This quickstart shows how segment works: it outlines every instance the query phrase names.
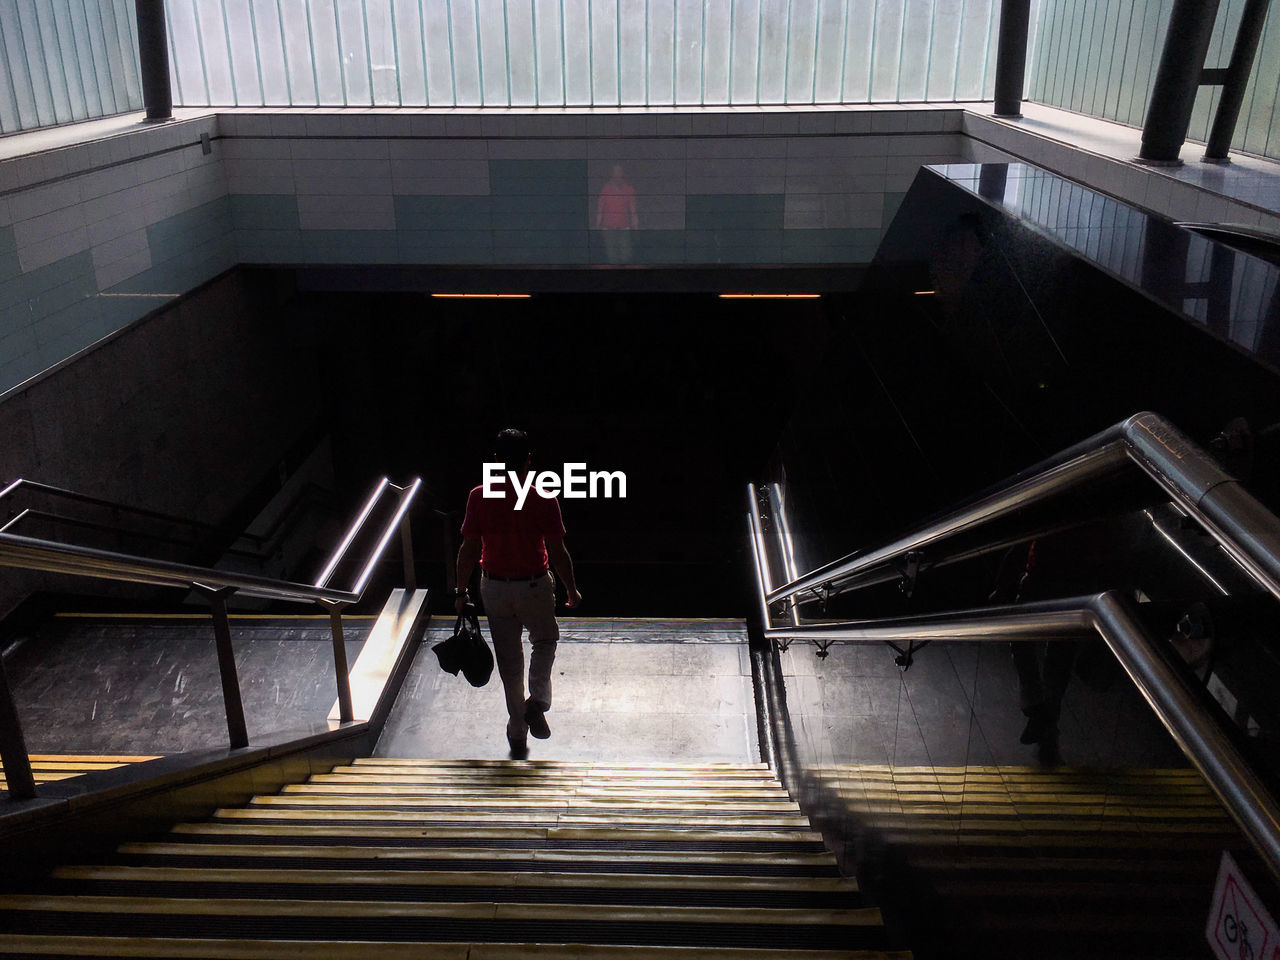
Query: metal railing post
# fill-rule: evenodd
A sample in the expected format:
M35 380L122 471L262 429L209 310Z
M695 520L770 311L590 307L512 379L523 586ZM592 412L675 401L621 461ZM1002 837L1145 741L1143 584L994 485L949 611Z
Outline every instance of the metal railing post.
M233 587L225 587L217 589L200 584L193 584L195 589L207 597L213 623L230 745L232 749L248 747L248 737L226 606L226 597L235 592Z
M401 546L402 558L404 570L404 588L411 591L416 589L416 583L415 562L410 517L407 512L400 522Z
M340 722L352 722L354 717L348 664L345 646L342 617L343 604L322 601L321 605L326 608L330 618Z
M27 800L36 798L36 787L19 717L2 660L0 660L0 760L3 764L5 779L10 797L17 800Z

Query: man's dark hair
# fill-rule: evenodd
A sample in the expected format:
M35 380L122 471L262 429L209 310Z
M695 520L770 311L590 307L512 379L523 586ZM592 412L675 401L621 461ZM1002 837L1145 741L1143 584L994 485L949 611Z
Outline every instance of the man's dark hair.
M520 470L530 455L530 446L527 434L523 431L516 428L507 428L498 433L494 442L494 454L495 460L504 463L507 470Z

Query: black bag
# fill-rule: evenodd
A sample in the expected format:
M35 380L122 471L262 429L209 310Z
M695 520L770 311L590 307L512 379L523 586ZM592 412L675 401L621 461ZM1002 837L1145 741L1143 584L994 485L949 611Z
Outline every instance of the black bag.
M460 670L473 687L483 687L489 681L494 665L494 656L481 632L474 605L467 604L456 620L454 634L446 640L431 647L439 660L442 669L456 676Z

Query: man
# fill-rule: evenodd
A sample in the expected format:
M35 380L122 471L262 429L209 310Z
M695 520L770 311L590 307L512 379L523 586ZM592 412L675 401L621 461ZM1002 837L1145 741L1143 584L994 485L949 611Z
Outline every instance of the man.
M605 184L598 197L595 221L595 227L601 233L605 243L607 259L610 264L628 264L632 258L631 235L638 228L635 189L626 181L622 165L615 164L612 168L611 178Z
M527 734L543 740L551 734L544 713L552 707L551 676L559 630L555 617L555 583L547 567L550 562L566 588L566 606L573 609L581 602L570 557L563 541L565 531L557 498L541 496L531 487L521 510L516 510L516 493L505 480L497 486L504 495L500 498L484 498L484 486L476 486L470 493L461 530L464 539L457 558L457 587L455 606L459 613L469 600L468 585L477 562L482 569L481 596L490 627L497 666L504 688L508 712L507 737L514 758L527 755ZM508 469L527 475L532 463L527 435L514 428L501 431L495 441L494 459L502 463L504 476ZM528 629L532 651L529 666L529 698L525 697L525 671L522 630Z

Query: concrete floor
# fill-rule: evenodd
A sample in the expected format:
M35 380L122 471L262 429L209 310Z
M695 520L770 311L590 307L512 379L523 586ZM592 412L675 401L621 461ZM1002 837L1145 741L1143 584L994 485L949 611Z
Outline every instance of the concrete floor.
M554 707L547 715L553 734L548 741L529 740L530 759L636 761L759 761L756 721L745 627L740 621L682 620L596 620L564 618L553 677ZM426 758L500 758L508 756L502 688L496 672L484 688L473 688L463 679L443 672L429 647L452 633L452 620L439 620L430 627L377 748L378 756Z

